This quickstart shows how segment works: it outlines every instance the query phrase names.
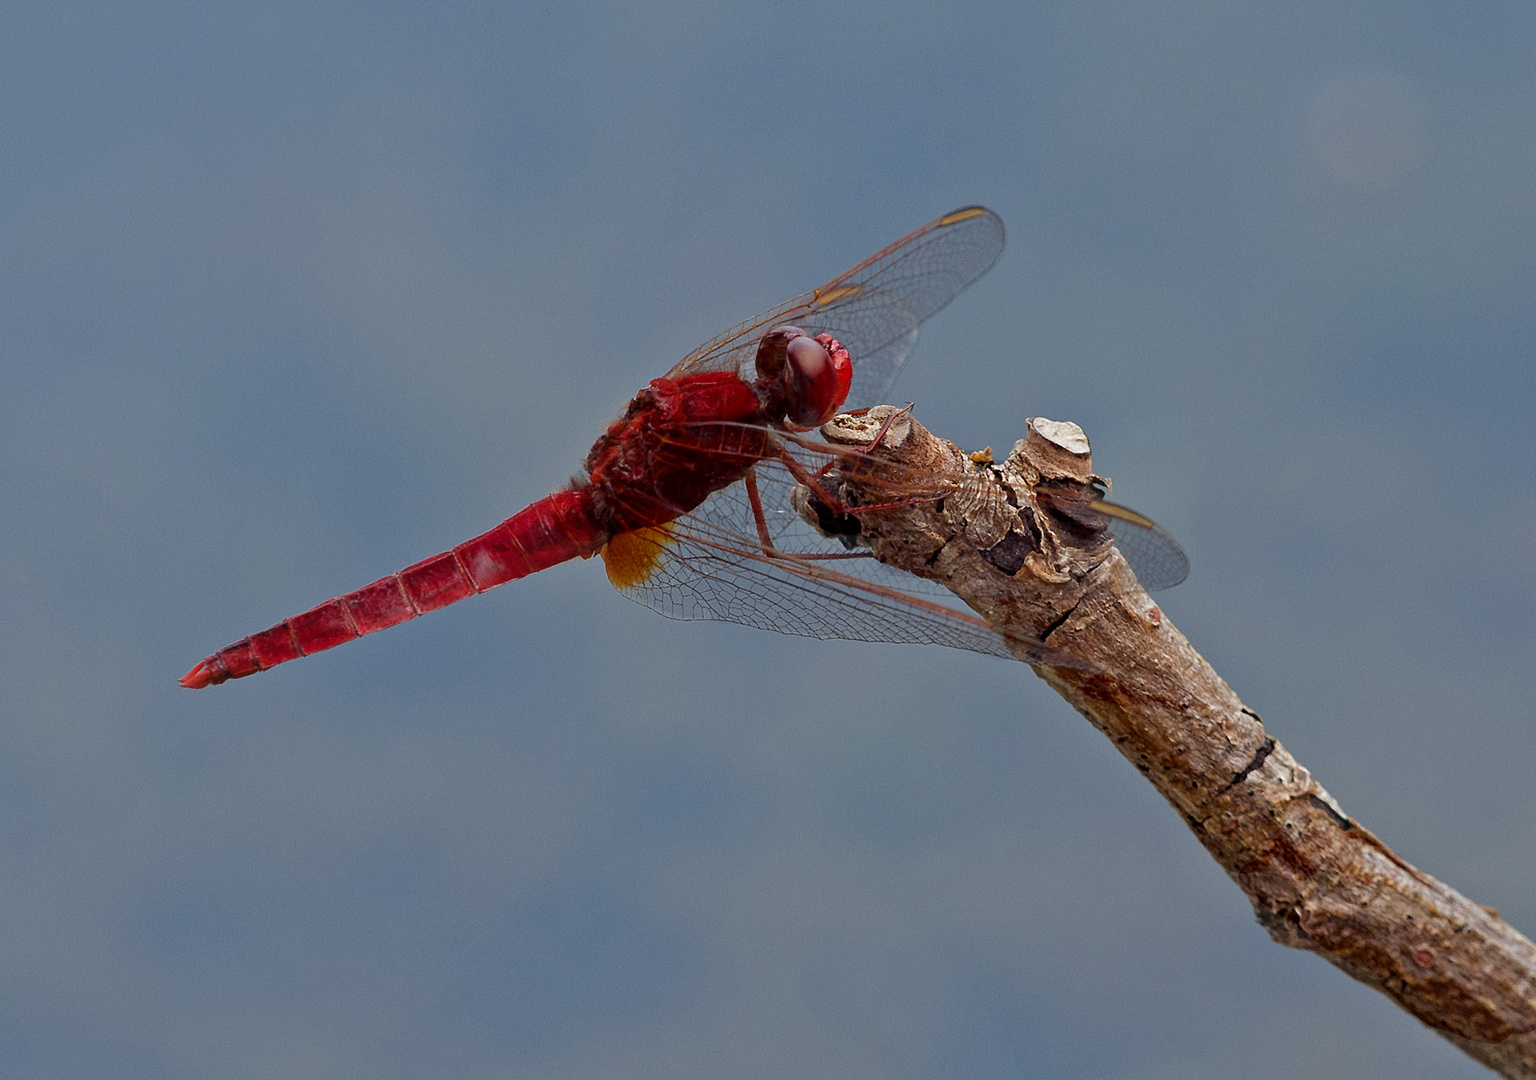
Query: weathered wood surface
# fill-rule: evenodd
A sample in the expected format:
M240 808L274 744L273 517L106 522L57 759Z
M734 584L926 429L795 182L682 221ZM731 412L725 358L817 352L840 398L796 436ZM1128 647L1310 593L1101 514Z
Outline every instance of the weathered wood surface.
M1078 426L1036 419L1005 463L966 454L902 415L870 456L947 477L970 468L966 485L916 505L859 514L862 538L884 562L947 586L1000 630L1068 650L1086 667L1037 667L1035 671L1098 729L1148 778L1250 900L1261 924L1279 944L1314 951L1354 978L1380 991L1475 1058L1505 1076L1536 1078L1536 946L1497 915L1409 864L1343 811L1306 768L1296 761L1160 611L1116 550L1055 510L1050 491L1092 495L1089 447ZM870 506L888 501L865 459L855 458L839 477L841 497ZM831 440L864 447L889 413L879 410L858 418L837 418L822 431Z

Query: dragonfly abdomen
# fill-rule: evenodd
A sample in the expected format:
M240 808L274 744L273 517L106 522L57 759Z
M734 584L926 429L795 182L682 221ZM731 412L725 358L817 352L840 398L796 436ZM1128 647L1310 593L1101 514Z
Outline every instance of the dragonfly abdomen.
M200 688L256 673L292 659L334 647L570 559L593 555L608 537L592 521L590 490L584 487L548 495L482 535L350 593L335 598L222 649L205 659L180 680L183 687Z

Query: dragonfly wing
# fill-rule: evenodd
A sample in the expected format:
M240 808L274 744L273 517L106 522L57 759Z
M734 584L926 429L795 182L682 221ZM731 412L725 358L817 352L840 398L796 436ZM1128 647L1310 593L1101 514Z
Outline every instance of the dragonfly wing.
M830 333L849 350L854 363L853 385L847 405L856 408L878 403L900 371L917 340L918 324L939 310L995 264L1004 246L1004 228L998 216L984 207L966 207L928 223L815 290L793 298L703 344L672 369L670 378L693 371L734 370L751 382L757 341L771 327L790 322L812 333Z
M643 554L626 553L625 561L644 561L646 573L637 579L615 576L610 562L610 579L626 596L670 618L720 620L811 638L936 644L1004 657L1014 656L1010 643L1031 662L1078 667L1083 664L1064 652L1031 640L1009 640L980 618L931 600L877 585L823 563L769 555L738 536L697 529L689 515L664 527L625 534L625 543L644 549Z
M1032 639L1006 637L941 589L943 599L919 595L914 586L933 587L823 536L797 517L782 495L794 482L784 470L766 463L757 467L760 502L772 550L766 550L758 539L757 519L744 483L714 493L701 507L666 526L614 537L604 554L611 582L630 598L672 618L722 620L799 636L885 642L938 644L1003 657L1017 656L1055 666L1082 667L1081 661Z
M1174 537L1154 522L1134 510L1103 500L1096 500L1089 504L1090 508L1109 517L1115 544L1130 565L1144 589L1154 591L1170 588L1179 584L1187 578L1190 567L1188 556Z
M714 493L690 514L697 524L743 537L757 538L759 518L775 550L823 559L836 558L838 570L882 587L944 598L953 603L954 595L937 581L921 578L878 561L867 548L834 539L817 530L794 509L794 494L800 484L782 462L769 458L753 467L753 481L759 494L755 511L746 483L733 484ZM832 454L819 449L812 440L775 432L782 450L796 459L803 475L814 475L835 459ZM933 488L932 477L909 478L892 475L890 462L870 459L892 489L892 500L913 494L913 481Z

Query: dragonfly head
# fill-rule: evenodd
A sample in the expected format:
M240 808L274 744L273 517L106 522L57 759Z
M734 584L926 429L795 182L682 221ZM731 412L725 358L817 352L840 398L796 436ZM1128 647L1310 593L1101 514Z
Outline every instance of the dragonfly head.
M818 426L831 418L847 398L852 376L850 354L828 333L809 338L800 328L786 325L774 328L760 340L756 356L759 392L775 414L781 408L789 423L805 428Z

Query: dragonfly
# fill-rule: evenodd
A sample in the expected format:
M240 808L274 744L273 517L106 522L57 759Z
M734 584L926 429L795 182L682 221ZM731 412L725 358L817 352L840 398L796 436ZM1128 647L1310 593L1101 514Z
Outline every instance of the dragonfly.
M717 619L808 637L939 644L989 654L1076 666L1070 655L1034 640L1010 638L927 583L883 565L842 530L824 528L805 507L831 508L849 520L821 479L851 452L809 437L837 413L860 410L881 401L915 347L920 325L990 269L1002 254L1005 230L997 214L969 205L923 225L822 286L786 301L702 344L638 393L592 447L581 476L477 537L239 640L202 660L179 681L192 689L244 677L381 630L572 559L602 556L610 580L622 593L672 618ZM1078 510L1110 524L1117 543L1149 589L1178 584L1189 562L1175 540L1151 520L1108 501L1089 499ZM888 478L890 499L932 498L934 480Z

